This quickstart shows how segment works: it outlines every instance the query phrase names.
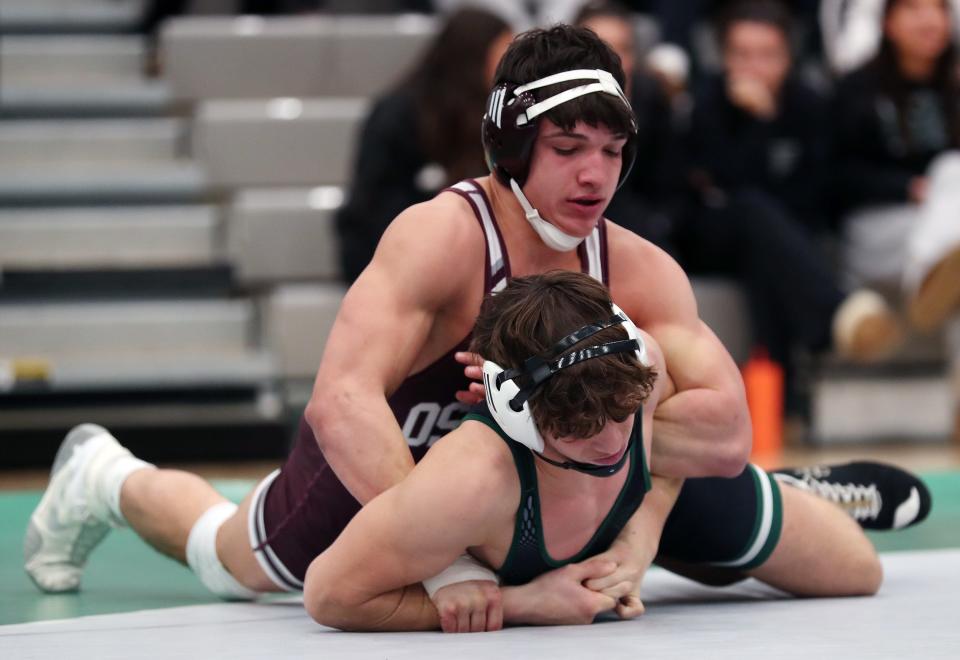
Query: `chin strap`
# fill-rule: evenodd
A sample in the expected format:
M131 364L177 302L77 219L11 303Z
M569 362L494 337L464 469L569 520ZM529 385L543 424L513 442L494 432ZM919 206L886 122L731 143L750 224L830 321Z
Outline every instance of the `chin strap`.
M510 186L512 191L523 209L526 218L544 243L552 249L561 252L566 252L576 249L585 238L575 237L564 232L541 217L537 209L533 208L515 180L510 178Z
M637 431L642 425L635 419L627 449L618 461L611 465L602 465L572 461L558 461L548 458L541 453L534 451L534 456L552 465L565 469L570 469L596 477L610 477L619 472L624 466L628 457L633 453L634 445L641 441L641 434Z

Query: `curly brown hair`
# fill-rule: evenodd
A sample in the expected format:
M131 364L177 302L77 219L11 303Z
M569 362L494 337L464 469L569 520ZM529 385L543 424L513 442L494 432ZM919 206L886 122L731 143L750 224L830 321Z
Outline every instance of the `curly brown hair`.
M569 271L555 270L543 274L513 278L503 290L484 299L474 328L471 350L507 369L521 368L526 359L535 355L547 359L559 357L548 353L557 341L588 324L607 319L612 315L610 295L606 287L587 275ZM632 352L621 352L585 361L561 370L542 384L529 399L532 415L541 433L562 437L588 438L599 433L608 420L621 422L642 405L652 390L657 374L653 368L642 365ZM626 331L620 324L599 332L583 341L590 346L627 338Z

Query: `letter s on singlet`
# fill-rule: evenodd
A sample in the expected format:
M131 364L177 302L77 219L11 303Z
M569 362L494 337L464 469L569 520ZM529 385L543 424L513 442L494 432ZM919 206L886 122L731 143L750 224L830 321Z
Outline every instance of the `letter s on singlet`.
M458 402L452 402L441 408L440 404L435 402L421 402L410 409L407 417L402 426L402 432L410 447L416 447L426 444L430 446L445 434L457 428L467 410L466 406Z

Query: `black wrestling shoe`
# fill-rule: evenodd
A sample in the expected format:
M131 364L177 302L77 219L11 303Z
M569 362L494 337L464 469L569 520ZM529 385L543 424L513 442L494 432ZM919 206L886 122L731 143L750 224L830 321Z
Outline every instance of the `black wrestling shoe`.
M897 467L873 462L853 462L840 465L825 465L802 468L791 468L772 471L773 476L781 483L804 489L838 505L845 510L865 529L878 530L899 529L919 523L927 517L931 508L931 497L928 489L917 477Z

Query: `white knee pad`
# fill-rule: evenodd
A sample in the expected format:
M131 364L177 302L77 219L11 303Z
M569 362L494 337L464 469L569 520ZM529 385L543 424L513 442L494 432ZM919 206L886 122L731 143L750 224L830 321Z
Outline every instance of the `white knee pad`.
M257 592L245 587L230 574L219 560L216 550L216 541L217 533L223 523L235 513L238 508L233 502L223 502L210 508L199 518L190 531L186 548L187 563L198 578L213 593L224 600L252 600L257 596Z

